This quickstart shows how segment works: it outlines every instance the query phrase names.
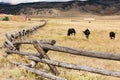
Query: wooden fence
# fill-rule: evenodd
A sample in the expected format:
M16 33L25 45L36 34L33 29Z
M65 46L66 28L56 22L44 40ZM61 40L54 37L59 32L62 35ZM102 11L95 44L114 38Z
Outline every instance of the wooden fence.
M13 34L11 35L6 34L6 36L7 40L4 42L3 47L6 48L5 54L6 52L6 57L11 54L15 54L24 56L28 56L28 59L31 60L31 63L27 64L29 63L27 63L11 62L11 63L19 66L20 67L24 67L25 69L30 71L34 73L49 79L56 80L66 80L66 79L58 77L59 76L56 76L60 74L56 67L56 66L65 68L77 70L81 70L90 72L100 74L109 76L120 77L120 72L114 71L110 71L108 70L95 68L86 66L71 64L57 61L53 60L51 60L49 56L48 57L47 53L49 50L62 52L71 54L73 55L84 56L97 58L110 60L114 60L119 61L120 59L120 54L116 54L108 53L97 52L82 50L75 49L66 47L60 46L55 45L56 41L54 40L21 40L19 39L33 32L34 31L35 31L41 27L45 26L46 22L41 26L39 26L29 29L28 33L27 30ZM36 49L38 53L22 52L20 49L20 48L22 44L28 44L33 45L35 49ZM38 70L33 67L39 62L44 63L48 65L53 74L48 73L43 70Z

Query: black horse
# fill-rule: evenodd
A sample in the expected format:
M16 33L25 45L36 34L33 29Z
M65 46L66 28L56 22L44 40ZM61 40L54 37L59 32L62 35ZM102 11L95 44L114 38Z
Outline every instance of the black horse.
M110 39L115 39L115 32L110 32L109 35Z
M75 37L76 32L74 28L69 28L67 34L67 36L73 35L73 33Z
M88 40L90 34L90 30L88 29L87 29L84 31L83 32L85 35Z

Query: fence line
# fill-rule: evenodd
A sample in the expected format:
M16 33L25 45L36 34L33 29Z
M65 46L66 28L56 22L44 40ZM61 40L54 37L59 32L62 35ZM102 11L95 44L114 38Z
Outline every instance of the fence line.
M24 30L22 32L18 32L14 34L9 35L7 34L5 35L7 39L3 44L4 48L7 48L6 52L5 50L6 56L13 54L16 54L24 56L28 56L28 59L31 60L31 63L26 63L12 62L11 63L16 65L20 67L24 67L25 69L30 71L34 73L49 79L56 80L66 80L66 79L56 76L60 74L56 67L56 66L65 68L77 70L81 70L90 72L104 75L118 77L120 78L120 72L115 71L111 71L103 69L101 69L85 66L78 65L65 63L57 61L51 60L47 53L49 50L61 52L67 53L80 56L83 56L97 58L110 60L114 60L119 61L120 59L120 54L116 54L108 53L97 52L82 50L75 49L67 47L60 46L56 46L56 41L54 40L22 40L21 38L28 35L32 33L38 29L46 25L46 21L43 25L34 27L30 29ZM49 74L46 72L40 71L33 68L38 62L44 63L48 65L53 74ZM37 51L37 53L23 52L20 49L22 44L29 44L34 46L34 47Z
M44 22L42 25L36 26L25 30L25 29L19 31L15 33L9 34L6 33L5 35L7 39L7 42L6 40L0 48L1 49L7 46L9 45L7 44L12 44L10 42L22 40L22 37L23 39L26 35L28 38L28 36L40 28L44 27L47 23L48 22L44 20L43 22ZM12 48L10 45L9 48L11 47Z
M38 53L34 53L24 52L12 50L6 50L6 52L9 56L12 52L12 54L16 54L26 56L28 56L28 59L33 61L37 64L39 62L43 63L48 64L48 65L53 73L53 74L58 75L59 75L59 73L55 66L62 67L70 69L81 70L90 72L100 74L109 76L120 77L120 72L114 71L110 71L108 70L95 68L91 67L78 65L65 63L57 61L51 60L47 55L45 51L46 50L48 51L49 50L63 52L72 53L74 55L78 54L77 55L79 54L77 53L82 53L82 51L75 49L70 48L66 47L58 46L53 45L57 42L54 40L47 40L49 41L45 40L27 40L25 41L17 41L13 42L14 46L16 44L29 44L34 45L35 49L39 52ZM100 56L99 58L113 60L118 60L120 59L120 55L118 54L111 54L109 55L105 58L104 58ZM83 55L89 57L95 57L93 56ZM114 56L114 58L110 58L112 57L110 55ZM103 55L108 53L102 53ZM54 67L50 67L51 64ZM90 52L86 51L88 53ZM92 54L94 53L89 53L91 54ZM81 56L81 54L78 55ZM97 56L96 58L98 58Z

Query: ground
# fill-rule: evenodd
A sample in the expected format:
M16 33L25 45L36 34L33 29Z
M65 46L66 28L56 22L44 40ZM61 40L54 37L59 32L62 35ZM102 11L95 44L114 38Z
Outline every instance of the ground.
M92 20L90 24L89 21L86 21L80 18L42 18L43 19L47 20L48 22L46 26L40 29L28 38L25 39L37 40L35 39L44 40L56 40L57 43L54 45L64 46L68 47L82 50L86 50L93 51L110 53L119 54L120 50L120 44L119 46L120 38L120 20L100 20L98 19L93 21ZM119 65L120 67L120 62L118 61L106 60L93 58L81 56L77 56L69 54L59 52L49 51L48 54L52 60L55 60L69 63L87 66L91 66L97 68L105 69L115 71L120 71ZM15 55L11 55L6 58L3 57L4 51L6 49L3 49L0 53L0 76L2 80L47 80L24 70L17 67L9 63L9 61L13 60L25 62L29 62L27 59L27 58ZM91 73L84 71L79 71L62 68L58 68L58 69L60 72L60 77L63 77L67 79L68 80L120 80L120 78L113 77L100 75L98 74ZM37 18L32 19L32 21L21 22L9 21L8 22L2 21L0 23L0 31L1 35L0 40L1 46L5 39L4 35L6 32L9 33L13 33L19 30L20 30L41 24L40 21L41 18ZM32 45L22 45L21 48L22 51L35 52L36 52ZM77 32L76 36L73 36L67 37L67 29L72 27L75 28L76 32ZM91 32L90 38L88 39L86 39L82 31L83 31L87 28L89 28ZM114 31L116 34L116 39L114 40L110 40L109 35L108 35L110 31ZM35 67L37 68L41 67L50 72L49 68L45 65L40 63Z

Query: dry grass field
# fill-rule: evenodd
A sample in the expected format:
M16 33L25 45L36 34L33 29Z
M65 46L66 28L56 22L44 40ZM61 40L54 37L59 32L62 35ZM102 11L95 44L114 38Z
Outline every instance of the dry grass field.
M41 40L55 40L58 42L54 45L64 46L72 48L101 52L104 52L118 54L120 53L120 25L120 20L98 20L92 21L90 24L89 22L79 18L45 18L48 22L46 26L40 29L28 38L32 40L38 39ZM56 60L69 63L87 66L115 71L120 71L120 62L118 61L106 60L93 58L81 56L77 56L69 54L59 52L49 51L48 54L52 60ZM30 62L24 57L23 57L15 55L11 55L7 57L7 59L3 57L4 51L5 50L1 50L0 53L0 79L3 80L48 80L43 78L31 73L32 72L27 72L23 69L21 69L9 63L9 61L14 60L22 62ZM58 68L58 69L60 72L60 77L63 77L67 79L68 80L120 80L120 78L113 77L96 74L84 71L79 71L62 68ZM26 22L17 22L13 21L3 22L1 20L0 25L0 32L1 34L0 41L1 45L4 40L5 40L4 33L8 32L9 33L14 32L21 29L31 27L35 25L39 25L40 24L39 19L36 19L36 21ZM24 51L32 52L36 52L32 45L22 45L21 50ZM75 28L76 32L77 32L76 36L73 36L67 37L67 29L72 27ZM86 39L82 31L86 29L87 28L89 28L91 32L90 38L88 39ZM108 35L110 31L114 31L116 34L116 39L114 40L110 40ZM43 68L47 71L50 72L49 68L45 65L41 63L40 63L36 65L36 68Z
M19 21L24 22L25 20L25 16L15 15L10 15L4 14L0 14L0 22L4 17L8 17L9 19L9 21Z

